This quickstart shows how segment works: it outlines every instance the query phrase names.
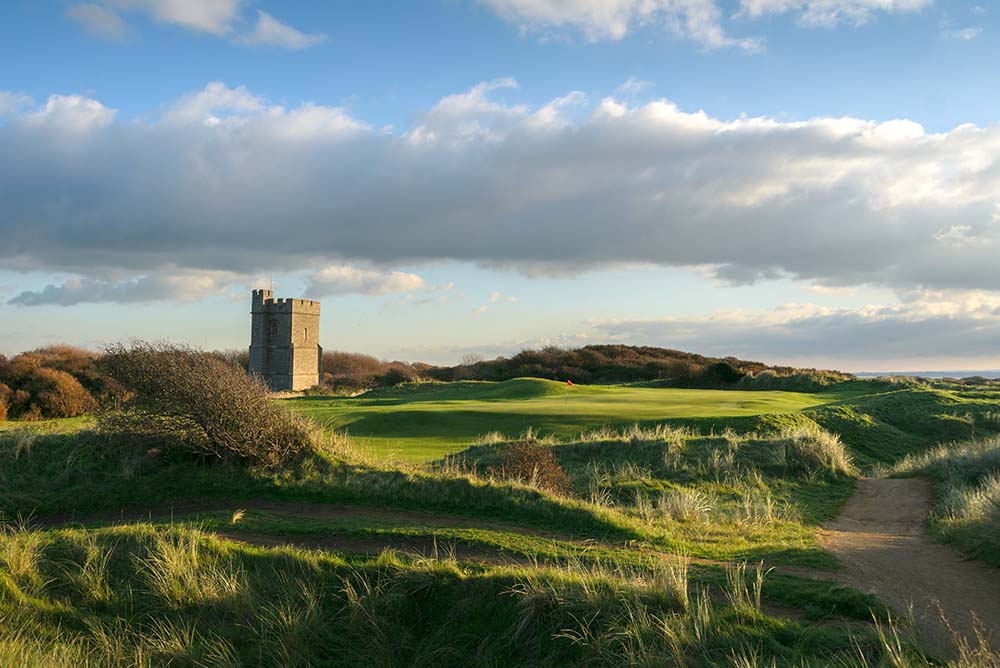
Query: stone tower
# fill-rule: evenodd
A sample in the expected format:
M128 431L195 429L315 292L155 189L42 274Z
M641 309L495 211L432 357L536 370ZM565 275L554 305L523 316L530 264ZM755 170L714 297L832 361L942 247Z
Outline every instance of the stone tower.
M252 290L252 325L248 372L260 375L273 391L302 390L319 384L322 352L319 342L320 302L298 299L274 299L272 290Z

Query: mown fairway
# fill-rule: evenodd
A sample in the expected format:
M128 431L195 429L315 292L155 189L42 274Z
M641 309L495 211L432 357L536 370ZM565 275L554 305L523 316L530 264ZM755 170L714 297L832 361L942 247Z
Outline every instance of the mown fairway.
M857 391L840 391L814 394L773 391L739 391L672 389L618 386L575 386L539 379L517 379L498 383L468 382L407 386L403 388L372 392L357 398L324 397L288 399L289 405L329 428L345 431L376 453L417 461L430 460L464 448L477 438L492 431L514 436L531 427L541 434L567 438L601 426L649 425L668 420L683 421L696 420L701 428L724 428L730 418L797 412L859 396Z

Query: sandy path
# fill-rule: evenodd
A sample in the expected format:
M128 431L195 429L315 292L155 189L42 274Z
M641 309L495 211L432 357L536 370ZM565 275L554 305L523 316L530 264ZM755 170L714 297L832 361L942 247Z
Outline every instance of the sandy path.
M918 628L924 640L939 651L953 653L956 647L948 626L972 644L976 642L974 617L991 635L993 649L1000 650L1000 570L964 558L953 548L932 542L927 534L926 523L931 504L930 483L920 479L862 479L839 517L821 532L820 542L842 561L844 570L823 576L875 595L901 613L912 605Z

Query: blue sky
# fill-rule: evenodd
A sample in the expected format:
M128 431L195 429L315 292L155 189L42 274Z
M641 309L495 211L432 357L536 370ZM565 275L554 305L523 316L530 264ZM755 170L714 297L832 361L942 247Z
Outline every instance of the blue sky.
M0 353L64 341L91 346L126 337L170 338L208 347L245 347L249 288L270 283L280 295L322 298L324 347L445 363L472 352L492 357L527 346L619 341L850 370L1000 368L1000 135L999 10L989 4L924 0L448 0L302 2L161 0L11 1L0 14L0 233Z

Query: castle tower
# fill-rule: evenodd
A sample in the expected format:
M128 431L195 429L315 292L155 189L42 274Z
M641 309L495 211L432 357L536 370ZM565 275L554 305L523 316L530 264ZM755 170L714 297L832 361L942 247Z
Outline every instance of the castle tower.
M318 301L298 299L274 299L272 290L252 290L252 321L248 371L261 376L273 391L302 390L319 384L322 352L319 342L319 327L320 305Z

